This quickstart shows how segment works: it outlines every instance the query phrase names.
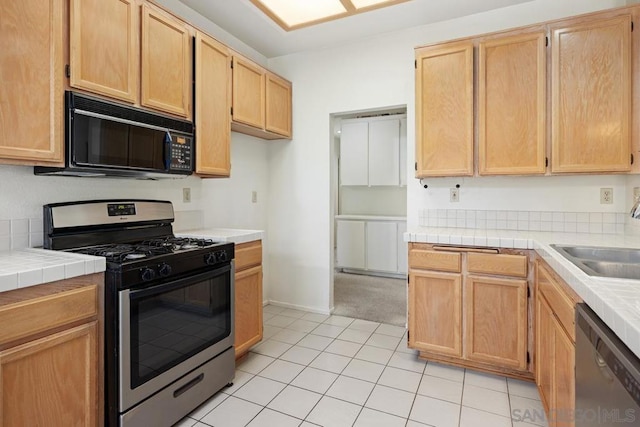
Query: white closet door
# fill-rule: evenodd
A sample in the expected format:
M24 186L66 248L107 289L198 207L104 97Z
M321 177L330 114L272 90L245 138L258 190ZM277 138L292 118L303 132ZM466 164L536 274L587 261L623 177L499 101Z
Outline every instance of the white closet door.
M343 185L364 186L368 185L368 144L369 136L368 123L364 121L353 122L343 121L341 128L340 145L340 184Z
M400 121L400 167L400 186L407 186L407 119L403 117Z
M337 267L346 268L361 269L365 269L365 221L336 220L337 234Z
M398 222L397 225L398 234L397 238L398 256L398 273L406 274L408 270L408 247L407 242L403 242L403 235L407 230L407 222Z
M370 121L369 126L369 185L374 186L396 186L400 184L399 180L400 148L400 119L385 119L381 120Z
M366 229L366 242L367 264L367 269L376 271L393 273L397 272L398 261L397 256L398 245L397 244L397 223L389 221L368 221Z

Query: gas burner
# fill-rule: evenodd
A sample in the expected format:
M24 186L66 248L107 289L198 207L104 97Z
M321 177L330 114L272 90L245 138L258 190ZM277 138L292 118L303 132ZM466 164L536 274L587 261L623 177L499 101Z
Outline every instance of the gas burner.
M154 247L161 247L170 248L174 251L187 250L201 248L211 246L216 243L210 239L191 238L165 237L167 238L162 238L143 241L142 244Z
M127 261L131 261L154 256L172 253L172 248L151 246L143 244L120 244L118 245L110 245L90 247L86 247L78 250L77 252L90 255L106 257L107 261L121 263Z

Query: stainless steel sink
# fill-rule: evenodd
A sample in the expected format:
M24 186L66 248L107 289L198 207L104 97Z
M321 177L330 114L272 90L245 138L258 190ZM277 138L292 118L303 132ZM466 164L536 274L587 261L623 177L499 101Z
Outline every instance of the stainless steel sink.
M552 244L551 246L575 265L589 275L594 276L640 280L640 249L579 246L561 245Z

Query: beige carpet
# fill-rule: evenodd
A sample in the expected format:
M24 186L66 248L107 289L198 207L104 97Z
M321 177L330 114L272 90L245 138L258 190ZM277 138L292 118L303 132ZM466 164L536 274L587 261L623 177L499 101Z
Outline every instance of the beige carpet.
M334 310L333 314L401 326L405 327L407 314L406 309L407 304L406 285L406 280L342 273L336 272L334 278Z

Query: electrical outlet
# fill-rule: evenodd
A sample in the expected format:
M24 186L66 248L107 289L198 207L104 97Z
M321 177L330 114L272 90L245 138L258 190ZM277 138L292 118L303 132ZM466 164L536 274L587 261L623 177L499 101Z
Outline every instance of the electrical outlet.
M190 203L191 201L191 189L189 188L183 188L183 203Z
M613 189L611 188L601 188L600 191L600 204L613 204Z
M252 195L251 199L252 203L257 203L257 191L252 191Z
M459 189L457 188L451 188L450 191L450 202L459 202Z

